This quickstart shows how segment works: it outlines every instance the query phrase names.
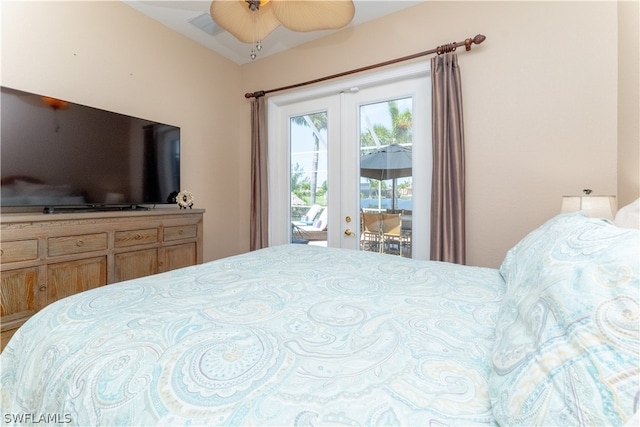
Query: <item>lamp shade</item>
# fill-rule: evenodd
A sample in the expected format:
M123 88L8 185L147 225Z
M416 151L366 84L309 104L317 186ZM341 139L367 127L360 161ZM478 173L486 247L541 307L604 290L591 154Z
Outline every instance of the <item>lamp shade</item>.
M587 195L582 195L580 196L563 196L561 211L562 213L580 211L584 211L586 215L590 217L605 218L613 221L617 207L615 196Z

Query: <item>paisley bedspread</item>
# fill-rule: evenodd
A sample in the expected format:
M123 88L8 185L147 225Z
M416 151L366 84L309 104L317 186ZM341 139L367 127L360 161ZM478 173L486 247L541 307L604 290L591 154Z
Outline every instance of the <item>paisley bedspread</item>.
M18 330L0 356L3 424L129 425L324 426L415 426L474 425L599 426L636 425L640 415L640 232L577 213L558 215L530 233L508 252L499 270L407 259L389 255L303 245L279 246L145 278L106 286L62 299L37 313Z
M368 425L493 424L488 385L497 310L506 288L498 270L410 260L388 255L302 245L284 245L141 279L110 285L66 298L40 311L17 332L2 354L2 416L5 423L46 418L74 425Z

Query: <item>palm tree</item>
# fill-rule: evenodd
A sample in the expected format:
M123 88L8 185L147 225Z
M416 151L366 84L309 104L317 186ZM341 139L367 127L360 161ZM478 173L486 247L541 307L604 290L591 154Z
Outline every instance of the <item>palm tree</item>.
M375 140L371 133L373 132L382 145L388 145L394 142L402 145L412 143L412 113L410 109L406 109L402 111L399 110L397 101L387 101L387 106L391 120L391 129L379 124L374 124L368 132L361 134L361 147L370 147L375 146Z
M298 116L292 118L292 121L296 124L312 128L314 141L311 172L310 193L310 204L312 205L316 204L317 180L318 175L319 153L320 145L319 132L327 129L327 112L321 112L308 115Z
M396 142L399 144L411 143L412 139L412 115L411 110L407 109L403 111L399 111L398 106L396 101L389 101L388 104L389 112L391 116L392 124L392 128L391 132L393 139L391 142Z

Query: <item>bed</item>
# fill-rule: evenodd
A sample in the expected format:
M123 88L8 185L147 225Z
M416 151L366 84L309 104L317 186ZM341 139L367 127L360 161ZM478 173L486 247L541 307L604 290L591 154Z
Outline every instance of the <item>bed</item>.
M288 426L387 425L625 425L639 409L640 388L639 277L639 232L575 213L555 216L512 247L499 269L493 269L413 260L390 255L295 244L274 247L145 278L114 284L68 297L41 310L16 332L1 356L2 419L5 424L53 422L68 425L284 425Z

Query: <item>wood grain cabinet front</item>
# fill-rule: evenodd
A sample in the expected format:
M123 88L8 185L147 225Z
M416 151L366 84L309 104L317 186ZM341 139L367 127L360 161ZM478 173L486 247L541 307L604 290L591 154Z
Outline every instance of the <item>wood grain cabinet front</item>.
M13 214L0 216L0 351L4 347L12 335L29 317L48 304L71 295L116 282L137 278L192 265L202 263L203 233L203 210L193 210L188 213L174 209L160 209L144 212L128 212L57 214L53 216L41 214Z
M169 226L164 229L164 241L166 242L179 240L184 239L194 239L197 235L197 227L194 225L186 225L184 226Z
M107 284L107 274L106 270L107 260L106 256L97 257L58 263L54 263L47 265L47 279L46 284L47 304L75 294Z
M38 255L38 241L34 239L29 240L2 242L0 246L0 264L21 261L35 260Z
M114 244L116 248L136 246L158 242L158 228L152 228L150 229L119 231L115 232L115 242Z
M46 305L46 290L40 282L39 269L35 267L23 268L0 273L0 299L1 333L0 337L2 344L6 343L18 327L22 325L24 321L40 309Z
M3 319L3 326L6 319L10 317L14 318L17 315L31 315L41 308L46 304L46 298L45 294L39 294L46 289L39 289L39 273L37 267L13 270L2 274L0 282L1 301L0 308L0 314Z
M197 247L195 243L186 243L184 244L167 246L160 249L160 260L159 271L163 272L197 264Z
M51 257L102 250L106 250L108 246L108 237L107 233L97 233L93 234L77 235L60 237L48 238L48 255Z
M150 275L159 272L158 265L158 249L154 248L150 249L119 253L115 255L115 282L133 279Z

